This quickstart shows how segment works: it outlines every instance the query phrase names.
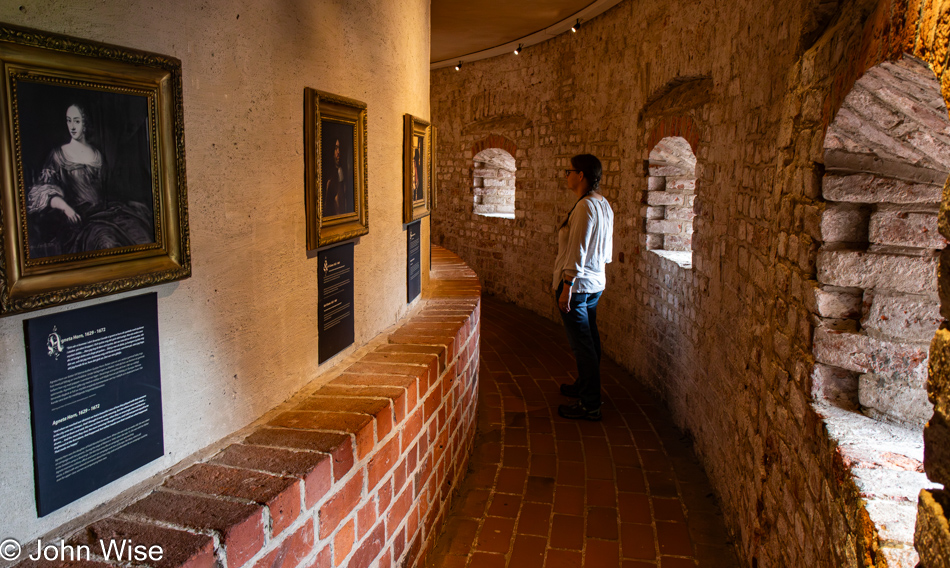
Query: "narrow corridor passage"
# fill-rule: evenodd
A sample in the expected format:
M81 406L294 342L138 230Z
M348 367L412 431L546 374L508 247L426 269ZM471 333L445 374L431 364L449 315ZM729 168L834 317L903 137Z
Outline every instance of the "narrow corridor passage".
M443 533L426 566L450 568L654 568L729 567L738 566L707 480L683 434L674 428L667 411L626 372L605 357L602 366L605 401L602 422L572 421L557 417L557 404L571 401L558 394L558 383L570 381L575 371L564 330L558 325L510 304L485 296L481 316L482 333L478 425L475 448L461 492L450 513Z

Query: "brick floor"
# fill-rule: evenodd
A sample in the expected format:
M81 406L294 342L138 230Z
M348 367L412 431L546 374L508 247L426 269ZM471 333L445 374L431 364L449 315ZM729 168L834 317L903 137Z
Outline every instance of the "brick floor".
M558 383L571 381L575 366L561 326L510 304L486 296L482 305L482 335L477 437L470 467L436 548L427 559L426 566L471 568L688 567L731 568L738 565L707 480L685 435L674 427L667 411L634 379L608 358L603 361L604 418L601 422L571 421L557 417L556 405L571 402L558 393Z

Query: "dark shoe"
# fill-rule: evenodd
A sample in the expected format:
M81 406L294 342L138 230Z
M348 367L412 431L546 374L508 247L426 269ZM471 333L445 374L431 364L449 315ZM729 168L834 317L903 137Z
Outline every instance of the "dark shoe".
M564 396L575 398L580 398L580 387L576 384L560 384L560 393Z
M597 421L601 420L601 411L599 407L595 409L588 409L580 401L572 405L559 405L558 410L558 414L562 417L569 419L583 419L591 421Z

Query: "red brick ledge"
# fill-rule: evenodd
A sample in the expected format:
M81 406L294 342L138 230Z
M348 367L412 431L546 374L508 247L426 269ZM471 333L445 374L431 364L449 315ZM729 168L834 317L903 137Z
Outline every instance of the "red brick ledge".
M480 286L474 273L456 255L434 245L427 304L389 337L389 342L352 364L336 379L218 454L169 478L161 487L115 514L91 524L65 540L69 545L87 545L92 552L91 562L19 562L18 567L41 565L98 567L129 566L128 562L108 562L99 553L99 539L131 540L134 545L162 546L163 559L133 563L156 568L236 568L411 567L423 564L445 518L451 498L467 466L474 432L478 377Z

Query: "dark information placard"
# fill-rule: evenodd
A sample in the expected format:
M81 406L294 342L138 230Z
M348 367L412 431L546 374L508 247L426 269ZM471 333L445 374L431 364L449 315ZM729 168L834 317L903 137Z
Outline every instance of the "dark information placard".
M157 310L157 295L152 293L108 303L25 320L24 325L31 402L37 515L44 516L163 455L162 413Z
M318 280L319 299L318 310L318 362L322 363L330 358L354 342L354 272L353 267L354 243L348 243L318 252L319 267Z
M421 289L421 220L407 225L407 303L412 301L419 296Z

